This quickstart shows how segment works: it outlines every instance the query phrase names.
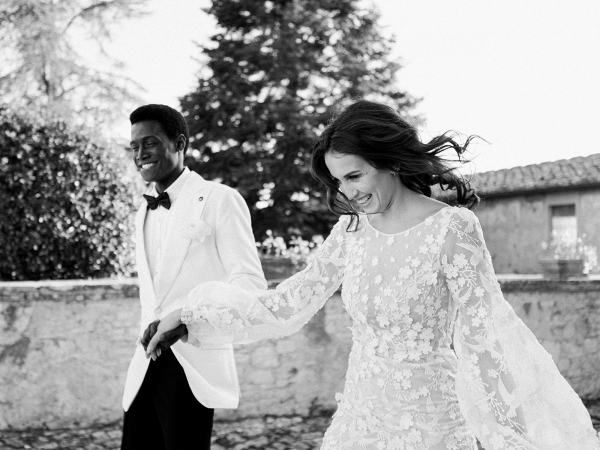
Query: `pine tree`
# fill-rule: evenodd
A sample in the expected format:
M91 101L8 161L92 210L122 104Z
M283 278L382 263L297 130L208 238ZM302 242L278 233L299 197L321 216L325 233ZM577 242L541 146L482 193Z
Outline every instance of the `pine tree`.
M145 0L73 0L67 1L45 0L3 0L0 7L0 103L10 106L12 110L45 122L64 120L70 124L85 125L98 130L101 125L111 125L113 120L120 120L131 107L130 103L137 99L140 88L134 81L121 75L121 63L108 55L105 47L111 40L115 27L126 19L144 16Z
M268 229L288 240L293 234L308 238L316 234L327 234L334 217L327 211L323 190L312 177L309 170L311 149L315 139L331 117L334 110L360 97L385 102L407 116L415 100L397 88L395 77L400 65L389 58L392 39L384 36L379 30L377 11L358 0L214 0L207 12L216 18L219 31L211 37L211 44L201 48L207 66L199 76L197 89L181 98L181 107L189 122L192 151L188 153L188 165L209 179L219 179L240 191L251 208L255 237L260 241Z

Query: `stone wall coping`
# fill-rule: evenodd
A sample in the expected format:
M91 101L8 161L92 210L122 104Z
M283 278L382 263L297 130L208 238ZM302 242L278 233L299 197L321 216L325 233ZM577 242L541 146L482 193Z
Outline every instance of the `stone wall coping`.
M81 301L86 300L85 292L102 292L100 298L131 297L137 297L138 282L136 278L107 278L105 279L53 280L29 281L0 281L0 301L46 300L59 301L65 301L64 294L68 294L66 300L71 301ZM587 277L573 278L566 280L550 280L536 274L498 274L497 277L503 292L528 291L540 291L544 292L555 291L565 292L600 291L600 275L592 275ZM284 279L269 279L269 287L274 287ZM12 296L10 292L25 294L18 296Z
M30 281L0 281L0 303L27 304L32 302L45 301L75 303L80 303L84 304L90 301L100 300L129 299L138 298L139 293L137 278L115 278L111 279L52 280Z
M557 291L562 292L593 291L600 291L600 275L595 274L584 277L575 277L565 280L545 279L542 275L534 274L527 275L525 274L498 274L497 277L503 292L520 291L531 291L546 292Z
M0 281L0 289L5 288L35 288L48 287L56 289L69 289L77 287L117 286L120 285L137 285L138 283L137 278L133 277L128 278L114 278L92 279L80 279L58 280L23 281Z

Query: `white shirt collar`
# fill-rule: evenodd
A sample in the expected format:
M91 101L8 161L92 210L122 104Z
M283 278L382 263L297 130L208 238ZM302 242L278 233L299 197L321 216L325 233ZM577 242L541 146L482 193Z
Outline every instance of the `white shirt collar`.
M179 196L184 185L191 172L186 166L178 178L164 191L168 193L171 204L173 204ZM155 182L150 189L150 195L157 196L159 195L156 189Z

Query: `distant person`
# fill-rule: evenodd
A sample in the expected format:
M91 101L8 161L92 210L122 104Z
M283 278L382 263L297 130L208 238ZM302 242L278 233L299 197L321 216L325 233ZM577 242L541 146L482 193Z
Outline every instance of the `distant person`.
M237 408L239 388L231 343L200 347L183 342L188 332L184 325L170 331L156 351L160 358L147 358L145 349L160 319L183 306L193 289L206 282L217 281L237 286L242 290L266 289L267 285L259 261L251 228L249 211L242 197L234 190L224 185L205 180L184 166L184 157L188 144L188 130L183 115L168 106L151 104L140 107L131 113L131 156L142 178L150 184L136 217L136 248L141 307L140 340L128 370L123 399L124 417L122 444L123 450L197 450L210 448L214 408Z
M163 318L147 349L151 355L170 330L187 323L190 340L204 344L243 343L291 334L303 326L341 285L344 305L352 319L352 343L344 391L331 424L324 437L322 449L396 449L475 450L477 438L485 449L590 450L600 448L589 414L574 391L561 376L552 359L502 296L477 218L468 208L479 200L467 182L451 172L440 152L449 150L461 155L466 148L445 134L423 144L416 131L388 106L360 100L349 107L323 131L312 154L312 170L327 189L329 208L341 217L309 265L273 290L258 292L222 282L201 283L181 303L186 305ZM438 184L456 193L457 208L431 199L431 186Z

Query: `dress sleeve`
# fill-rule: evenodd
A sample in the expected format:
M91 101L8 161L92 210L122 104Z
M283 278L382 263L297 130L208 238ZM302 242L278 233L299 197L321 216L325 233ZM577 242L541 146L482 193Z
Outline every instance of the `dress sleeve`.
M442 268L451 297L455 316L453 344L458 360L456 387L460 407L469 429L487 450L512 449L562 450L567 449L600 449L600 442L593 428L589 414L577 395L559 372L550 355L504 299L493 269L490 255L485 245L480 225L475 215L469 210L461 208L450 216L442 259Z
M336 223L328 237L310 260L306 268L282 282L274 289L269 290L244 288L235 284L220 282L209 282L198 285L189 294L181 314L182 321L188 327L188 342L201 346L206 345L210 346L228 343L248 343L263 339L281 337L298 331L318 311L340 286L345 263L344 236L346 232L347 220L343 218Z

